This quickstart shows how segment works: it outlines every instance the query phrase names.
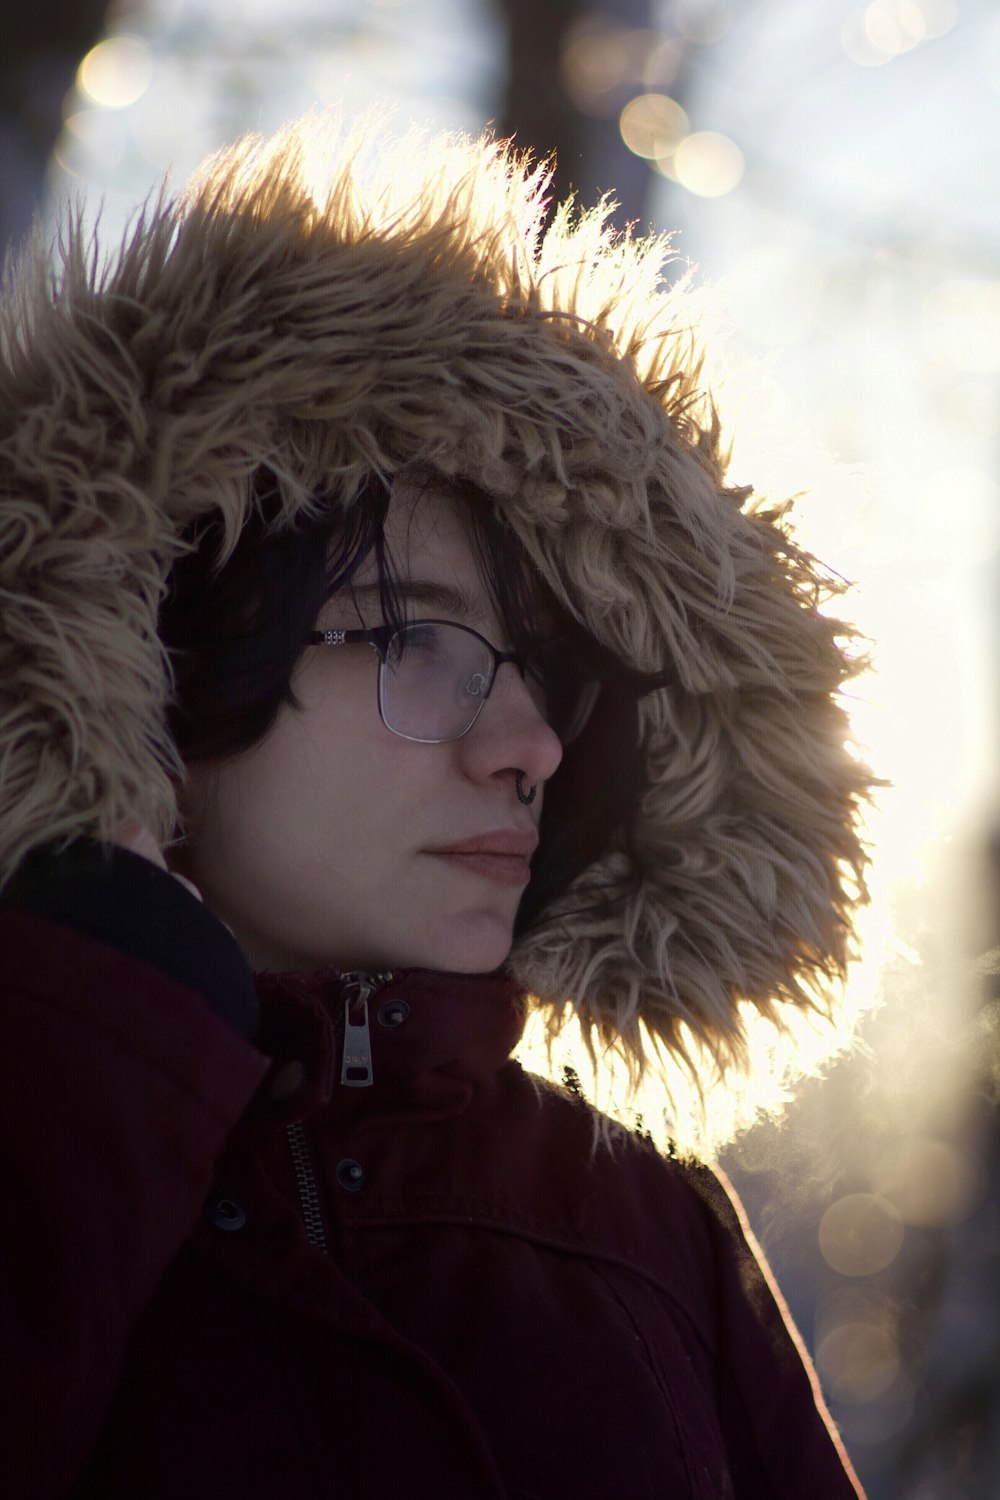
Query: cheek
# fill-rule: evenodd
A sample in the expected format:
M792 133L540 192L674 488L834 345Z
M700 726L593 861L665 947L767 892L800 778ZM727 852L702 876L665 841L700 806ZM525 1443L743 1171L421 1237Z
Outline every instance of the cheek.
M307 860L311 868L334 866L364 883L364 870L412 846L421 809L428 801L420 784L421 759L418 748L389 733L378 718L370 672L364 682L348 681L337 700L307 703L301 715L285 708L271 736L244 768L235 796L229 798L229 813L257 831L257 843Z

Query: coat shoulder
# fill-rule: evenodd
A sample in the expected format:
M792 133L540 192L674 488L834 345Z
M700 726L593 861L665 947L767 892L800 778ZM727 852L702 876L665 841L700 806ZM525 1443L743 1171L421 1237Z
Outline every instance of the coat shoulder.
M525 1132L527 1148L517 1156L525 1163L533 1195L580 1240L580 1249L621 1261L658 1281L675 1280L681 1261L694 1279L703 1280L712 1248L712 1220L735 1212L723 1186L709 1169L695 1160L661 1152L643 1132L629 1129L594 1108L570 1085L562 1086L518 1067L509 1080L510 1094Z

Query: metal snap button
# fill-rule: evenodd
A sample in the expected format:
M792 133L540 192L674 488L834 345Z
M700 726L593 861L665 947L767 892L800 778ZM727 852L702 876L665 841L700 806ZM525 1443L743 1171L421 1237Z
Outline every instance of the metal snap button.
M402 1024L409 1014L410 1006L406 1001L396 999L387 1001L380 1006L377 1013L377 1019L382 1025L391 1027Z
M364 1186L366 1178L364 1170L358 1161L351 1159L343 1159L336 1168L336 1177L339 1185L349 1191L358 1191Z
M273 1102L281 1102L289 1098L300 1089L306 1079L306 1069L302 1060L292 1060L275 1069L268 1091L268 1097Z
M205 1215L209 1223L223 1231L232 1232L242 1229L247 1221L247 1213L242 1204L227 1196L211 1196L204 1205Z

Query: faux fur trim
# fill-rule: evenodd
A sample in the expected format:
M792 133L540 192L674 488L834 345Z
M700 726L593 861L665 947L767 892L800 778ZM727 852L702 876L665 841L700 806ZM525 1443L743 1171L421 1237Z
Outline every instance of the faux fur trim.
M827 1053L842 1045L836 999L850 954L853 910L866 894L857 816L874 780L853 750L839 688L862 665L850 628L822 607L842 587L792 541L784 503L765 503L727 486L725 438L701 379L697 299L688 282L666 282L667 239L615 237L602 209L583 214L564 204L541 233L547 175L488 137L387 138L379 120L344 133L330 117L306 117L267 142L250 137L210 159L178 201L159 194L135 220L120 250L105 264L71 216L53 258L37 235L5 280L0 341L0 884L38 843L107 836L121 817L137 816L165 843L174 832L183 767L163 728L172 675L155 620L181 534L194 518L222 515L228 557L250 512L250 476L265 462L280 480L283 522L317 507L319 492L348 509L373 471L387 479L408 462L471 478L492 493L554 592L598 639L644 670L675 665L679 686L651 694L640 707L646 783L637 835L654 872L613 930L570 916L581 900L574 887L547 925L517 942L508 968L528 989L550 1040L571 1020L594 1061L602 1046L635 1083L652 1066L665 1095L664 1131L707 1140L699 1101L722 1079L745 1124L772 1086L751 1035L760 1018L777 1038L803 1009ZM577 886L623 859L614 849ZM796 1043L780 1067L792 1076Z

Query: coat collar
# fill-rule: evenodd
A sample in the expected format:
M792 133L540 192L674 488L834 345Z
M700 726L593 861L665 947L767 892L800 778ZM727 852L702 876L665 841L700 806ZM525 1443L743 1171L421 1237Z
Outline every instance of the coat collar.
M295 1119L322 1109L353 1117L406 1107L428 1108L453 1093L466 1097L478 1087L488 1086L505 1065L522 1034L528 1009L523 986L501 972L473 975L423 969L398 969L366 1000L373 1083L365 1087L348 1087L341 1082L346 996L344 973L333 966L314 971L255 974L261 1014L254 1044L274 1060L260 1091L269 1118ZM355 1025L363 1019L363 1008L355 1002L350 1015Z

